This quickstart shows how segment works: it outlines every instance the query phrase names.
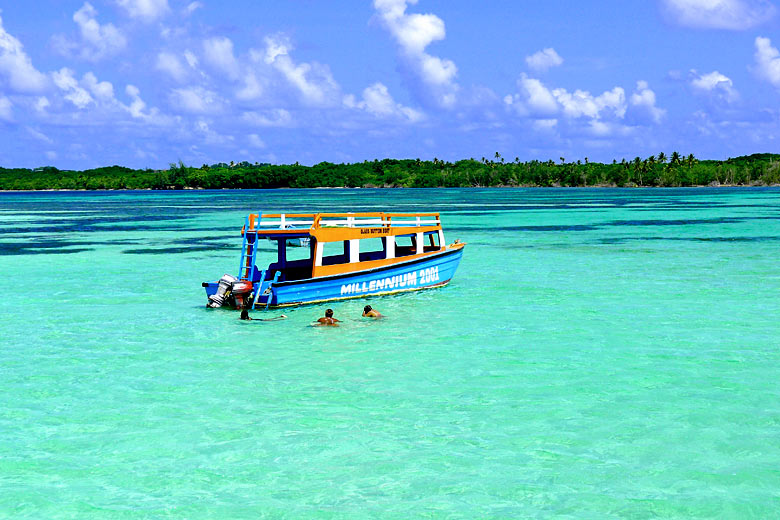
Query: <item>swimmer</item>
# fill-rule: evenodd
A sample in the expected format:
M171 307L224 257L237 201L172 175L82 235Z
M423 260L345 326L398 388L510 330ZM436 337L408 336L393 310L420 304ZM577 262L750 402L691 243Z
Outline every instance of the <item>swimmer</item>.
M373 309L371 305L366 305L364 308L362 315L364 317L380 318L384 316L383 315L377 311Z
M338 326L337 324L341 321L333 317L333 309L327 309L324 317L322 317L317 320L317 324L323 326Z

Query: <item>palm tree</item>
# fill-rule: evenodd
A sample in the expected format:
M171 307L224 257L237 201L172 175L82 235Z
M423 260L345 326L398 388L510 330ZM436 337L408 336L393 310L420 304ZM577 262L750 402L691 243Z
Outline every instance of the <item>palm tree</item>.
M691 153L686 159L687 164L690 169L694 164L698 163L698 160L694 157L695 156Z
M658 162L662 164L666 162L667 158L663 151L662 152L658 154L657 161Z
M680 154L676 151L674 151L671 157L670 161L671 165L676 165L680 164L680 160L681 158Z

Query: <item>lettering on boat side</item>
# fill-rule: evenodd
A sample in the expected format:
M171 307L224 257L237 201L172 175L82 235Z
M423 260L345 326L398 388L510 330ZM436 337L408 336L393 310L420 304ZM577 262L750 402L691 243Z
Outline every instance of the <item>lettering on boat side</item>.
M361 235L370 234L389 234L390 230L389 228L363 228L359 231Z
M369 282L359 282L341 285L341 295L349 295L396 289L418 286L418 274L420 284L427 284L439 281L439 272L437 266L410 273L372 280Z

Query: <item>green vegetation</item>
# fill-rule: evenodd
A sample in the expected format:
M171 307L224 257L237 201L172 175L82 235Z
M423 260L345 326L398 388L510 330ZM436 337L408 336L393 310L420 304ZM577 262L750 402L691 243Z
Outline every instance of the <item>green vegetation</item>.
M239 163L204 165L198 168L173 163L167 170L138 170L117 166L80 171L60 170L50 166L33 169L0 169L0 190L32 190L55 189L75 190L118 189L210 189L233 188L392 187L424 188L429 187L553 186L654 186L661 187L727 185L780 185L780 154L758 154L719 161L696 159L692 154L685 157L674 151L668 158L665 154L605 164L585 161L567 162L562 156L558 163L552 161L508 162L498 153L491 159L466 159L453 163L436 159L432 161L383 159L352 164L335 164L324 162L312 166Z

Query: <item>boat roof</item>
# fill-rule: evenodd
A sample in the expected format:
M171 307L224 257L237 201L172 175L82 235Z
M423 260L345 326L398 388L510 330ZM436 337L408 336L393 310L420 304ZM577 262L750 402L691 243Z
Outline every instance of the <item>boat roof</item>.
M314 237L319 241L326 242L404 235L442 230L439 213L401 213L371 212L353 213L304 213L250 214L241 233L255 233L262 238L277 238Z

